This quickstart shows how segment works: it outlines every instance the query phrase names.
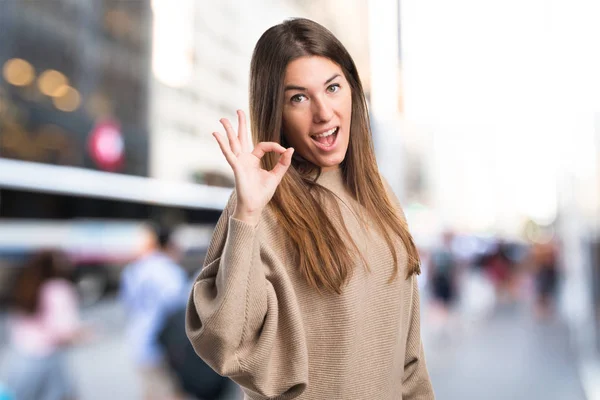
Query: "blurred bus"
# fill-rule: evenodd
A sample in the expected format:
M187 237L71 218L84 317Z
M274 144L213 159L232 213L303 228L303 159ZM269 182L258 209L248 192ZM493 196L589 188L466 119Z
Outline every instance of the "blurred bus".
M76 267L73 277L80 290L84 304L91 304L97 301L108 291L117 287L122 267L133 258L140 243L143 222L152 221L178 227L174 237L182 255L181 262L191 275L200 268L215 224L233 189L198 184L165 182L154 179L61 166L4 159L0 159L0 303L4 303L18 264L33 251L43 248L59 248L65 251Z

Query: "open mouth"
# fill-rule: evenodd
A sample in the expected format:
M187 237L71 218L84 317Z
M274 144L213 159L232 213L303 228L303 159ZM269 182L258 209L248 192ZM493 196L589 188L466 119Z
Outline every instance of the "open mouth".
M335 127L325 132L317 135L312 135L311 137L316 143L320 148L325 149L332 147L335 143L339 129L339 127Z

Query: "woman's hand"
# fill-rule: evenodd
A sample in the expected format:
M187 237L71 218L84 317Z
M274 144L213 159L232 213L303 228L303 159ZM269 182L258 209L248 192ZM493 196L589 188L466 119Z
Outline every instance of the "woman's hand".
M243 111L238 110L238 133L236 134L229 121L224 118L220 120L227 133L228 141L220 133L214 132L213 135L217 141L227 161L234 172L237 197L237 206L232 217L256 226L259 220L262 211L271 199L278 185L291 164L291 160L294 149L290 148L286 149L278 143L272 142L259 142L253 150L247 136L246 118ZM276 166L270 171L261 168L260 160L267 152L275 152L281 154Z

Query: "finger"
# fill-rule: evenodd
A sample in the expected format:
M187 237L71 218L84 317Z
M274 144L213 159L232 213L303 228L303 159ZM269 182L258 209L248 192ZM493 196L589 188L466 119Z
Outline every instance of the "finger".
M221 150L229 164L233 168L237 158L236 157L232 152L230 149L228 144L222 135L216 132L213 132L213 135L217 141Z
M288 148L280 157L278 162L275 166L271 171L280 181L289 168L291 164L292 156L294 152L294 148Z
M241 151L241 146L237 136L231 124L228 119L222 118L220 121L227 133L227 136L229 140L229 143L232 153L237 156Z
M286 149L278 143L272 142L262 142L257 144L252 153L254 155L259 159L263 157L265 153L270 152L276 152L280 154L285 153Z
M238 138L241 145L241 150L245 152L250 152L251 148L249 143L247 127L246 114L241 110L237 110L238 118Z

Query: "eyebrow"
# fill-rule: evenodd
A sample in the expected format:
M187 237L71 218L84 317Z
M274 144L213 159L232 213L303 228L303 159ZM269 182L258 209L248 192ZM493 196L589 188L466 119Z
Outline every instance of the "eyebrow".
M304 91L308 90L306 88L299 86L291 85L287 85L286 87L285 85L284 91L293 90ZM339 75L341 74L336 74L334 75L325 81L324 85L326 85L328 84L335 79L341 76Z

